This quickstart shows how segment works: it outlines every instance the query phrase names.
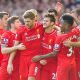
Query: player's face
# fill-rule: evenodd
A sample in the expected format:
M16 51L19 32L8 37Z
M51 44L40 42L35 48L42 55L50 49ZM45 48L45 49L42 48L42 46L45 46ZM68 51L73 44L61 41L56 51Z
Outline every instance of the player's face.
M50 18L46 17L43 19L43 27L46 28L51 26L51 23Z
M62 32L66 31L67 27L66 23L62 20L60 20L61 26L61 32Z
M61 32L69 32L71 28L68 23L64 22L62 23L61 24Z
M24 18L25 25L29 26L27 27L29 28L33 28L35 23L35 19L31 20L30 18L26 18L25 20Z
M17 19L16 21L15 19L14 25L17 30L21 25L21 23L19 19Z
M5 28L7 25L7 20L9 16L10 15L4 15L2 19L2 23Z

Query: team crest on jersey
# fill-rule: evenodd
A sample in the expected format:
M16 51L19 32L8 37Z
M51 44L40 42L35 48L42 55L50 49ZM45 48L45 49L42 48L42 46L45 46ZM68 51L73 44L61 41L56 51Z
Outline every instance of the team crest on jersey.
M37 33L39 33L39 29L37 29Z
M52 40L51 38L49 41L49 44L51 44Z
M38 32L37 37L40 38L39 29L37 29L37 34Z
M58 49L60 47L59 44L55 44L54 47L54 49Z

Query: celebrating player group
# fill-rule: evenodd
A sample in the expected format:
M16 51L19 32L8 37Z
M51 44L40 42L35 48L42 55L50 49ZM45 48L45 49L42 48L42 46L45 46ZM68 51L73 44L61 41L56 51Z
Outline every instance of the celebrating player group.
M64 5L59 2L58 1L54 9L48 9L46 13L45 11L43 14L43 17L40 22L39 17L39 15L36 9L31 9L24 12L24 14L22 14L22 18L23 22L21 20L19 16L12 16L8 15L11 13L4 12L0 12L0 80L80 80L80 18L79 20L80 13L80 9L77 9L73 10L69 13L65 13L63 9L64 9Z

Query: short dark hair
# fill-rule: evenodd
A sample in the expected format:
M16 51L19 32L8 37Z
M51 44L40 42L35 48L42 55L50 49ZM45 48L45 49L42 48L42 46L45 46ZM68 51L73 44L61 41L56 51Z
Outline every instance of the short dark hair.
M50 13L54 12L57 17L58 14L56 9L49 9L48 12Z
M64 15L60 18L65 22L69 24L71 26L72 26L74 22L74 18L71 16L67 14Z
M4 15L10 15L6 12L0 12L0 19L2 19Z
M20 18L17 16L10 16L12 17L8 18L7 22L10 27L11 23L12 23L16 22L14 21Z
M49 14L45 14L44 17L46 17L50 18L50 21L55 22L56 20L54 16L54 15Z
M35 14L31 12L27 12L27 10L23 15L24 19L25 18L35 19Z

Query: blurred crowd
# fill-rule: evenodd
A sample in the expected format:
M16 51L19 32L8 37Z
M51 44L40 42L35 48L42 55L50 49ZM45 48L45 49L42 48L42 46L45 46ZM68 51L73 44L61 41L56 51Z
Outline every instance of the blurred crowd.
M80 6L80 0L0 0L0 11L6 11L10 13L12 15L17 15L21 16L25 11L32 8L36 9L39 13L41 16L42 14L42 13L50 8L54 8L57 1L59 1L63 3L64 5L65 10L66 12L70 12L72 9L79 8Z

